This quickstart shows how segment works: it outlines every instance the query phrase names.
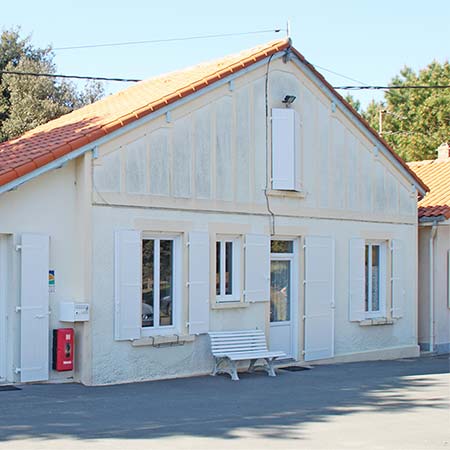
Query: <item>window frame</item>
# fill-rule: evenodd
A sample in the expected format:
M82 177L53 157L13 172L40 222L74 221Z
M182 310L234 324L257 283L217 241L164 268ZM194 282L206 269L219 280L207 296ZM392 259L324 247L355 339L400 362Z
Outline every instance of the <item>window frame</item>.
M172 240L172 247L173 251L172 258L172 297L172 325L155 325L147 327L142 326L142 311L141 314L141 321L140 325L142 337L165 334L172 334L180 330L180 314L182 307L181 302L182 284L182 250L181 246L182 236L179 234L153 233L143 232L141 235L141 241L152 240L155 242L154 246L160 248L156 241ZM159 317L160 305L158 301L158 308L153 307L154 322L155 324L155 317ZM143 296L142 287L143 282L142 275L143 267L141 270L141 304L143 303L142 294ZM160 267L156 268L154 264L154 275L160 273ZM141 250L141 259L143 254L143 244ZM160 254L157 258L159 261ZM158 276L158 284L160 281ZM158 288L156 292L160 292Z
M222 303L241 302L242 294L241 272L242 238L241 236L220 234L215 236L214 245L214 255L213 262L214 268L213 272L214 276L214 284L213 284L216 303ZM232 294L224 294L225 286L226 260L223 258L226 254L226 243L232 243L232 273L231 277L232 283ZM217 245L220 241L220 252L221 256L220 263L220 294L217 294Z
M387 278L388 246L388 242L384 240L365 240L364 245L364 253L369 245L369 255L371 255L371 249L374 245L379 247L379 287L378 291L379 295L379 310L371 310L372 304L372 288L371 277L368 271L366 274L365 261L364 264L364 286L370 297L366 299L366 290L364 292L364 315L366 319L386 317L387 305L387 299L388 287ZM372 265L370 265L370 274L372 269ZM366 301L367 299L367 305L368 309L366 309Z

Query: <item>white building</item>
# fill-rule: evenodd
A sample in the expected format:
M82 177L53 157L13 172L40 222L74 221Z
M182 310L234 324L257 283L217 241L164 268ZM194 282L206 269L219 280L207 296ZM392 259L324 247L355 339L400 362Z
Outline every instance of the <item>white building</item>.
M207 330L264 329L271 349L281 349L297 361L346 361L417 356L417 197L425 194L426 187L287 40L281 40L214 61L147 81L53 121L0 146L0 378L10 382L71 379L91 385L206 374L212 367ZM63 327L75 327L75 371L57 372L51 369L51 330ZM88 304L89 320L70 322L66 302ZM49 270L54 272L55 285L49 286Z
M438 156L435 160L431 160L409 163L410 168L426 183L430 190L426 197L419 202L419 243L418 316L419 320L418 333L418 341L422 350L440 353L450 353L450 210L450 147L449 143L443 143L437 150Z

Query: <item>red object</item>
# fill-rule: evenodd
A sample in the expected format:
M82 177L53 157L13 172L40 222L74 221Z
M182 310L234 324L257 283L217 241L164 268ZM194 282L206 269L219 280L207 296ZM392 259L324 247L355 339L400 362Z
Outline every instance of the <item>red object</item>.
M68 371L73 370L74 350L74 329L70 328L54 329L53 332L53 369L60 371Z

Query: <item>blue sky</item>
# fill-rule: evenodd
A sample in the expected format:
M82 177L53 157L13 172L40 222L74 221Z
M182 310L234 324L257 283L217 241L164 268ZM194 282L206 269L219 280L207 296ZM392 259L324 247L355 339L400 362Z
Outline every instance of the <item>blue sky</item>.
M1 8L1 25L3 29L21 25L23 34L32 34L33 43L39 46L51 44L55 47L116 42L174 38L210 34L237 33L286 27L286 21L290 19L292 44L312 63L369 84L386 84L405 64L417 70L435 59L441 62L449 59L450 45L448 22L450 15L450 2L446 0L433 0L426 2L415 0L368 1L338 0L305 1L301 0L259 1L228 0L224 2L192 0L157 2L149 0L111 1L97 0L57 1L53 0L6 2ZM222 38L108 48L55 51L55 61L60 73L116 77L146 78L233 53L285 35L284 29L281 33L268 33ZM361 100L364 105L373 98L380 98L380 93L355 91L353 95ZM319 69L333 85L357 84ZM127 84L108 82L105 86L108 93L123 89Z

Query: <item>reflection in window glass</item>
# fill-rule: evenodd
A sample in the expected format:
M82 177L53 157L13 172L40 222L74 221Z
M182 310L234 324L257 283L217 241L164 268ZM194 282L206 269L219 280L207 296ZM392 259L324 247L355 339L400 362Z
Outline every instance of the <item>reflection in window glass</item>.
M379 295L380 293L379 288L380 266L380 249L379 245L372 245L372 275L371 273L372 281L372 287L371 298L372 302L371 309L373 311L379 311L380 307Z
M160 302L159 306L160 314L160 318L159 325L162 326L172 325L173 323L172 313L173 299L173 240L160 240L160 282L159 286L160 296Z
M232 242L226 242L225 245L225 295L231 295L233 288L232 284L233 262L233 253Z
M380 311L380 245L372 244L367 244L365 247L365 312L376 312Z
M290 261L280 260L271 261L271 272L270 279L271 283L270 302L270 322L290 321L290 316L291 276Z
M293 253L293 241L283 240L272 240L271 243L271 253Z
M153 309L154 311L154 240L143 240L142 258L142 327L152 327L154 324Z
M220 291L221 287L220 285L221 281L221 242L216 242L216 295L220 295Z

